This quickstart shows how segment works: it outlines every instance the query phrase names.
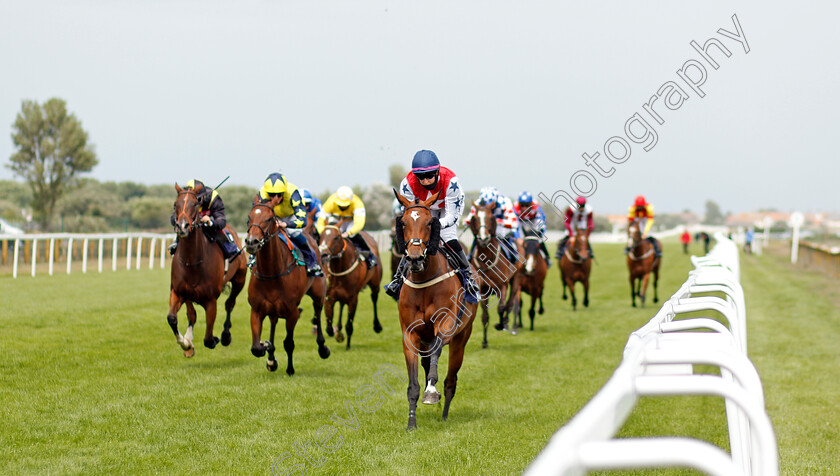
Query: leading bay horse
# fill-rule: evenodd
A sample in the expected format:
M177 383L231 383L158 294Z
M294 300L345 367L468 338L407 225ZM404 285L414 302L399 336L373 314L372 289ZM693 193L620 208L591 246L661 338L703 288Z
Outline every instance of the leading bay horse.
M293 375L294 330L301 310L298 306L305 293L312 297L315 314L313 320L316 330L316 340L319 355L323 360L330 356L321 328L320 314L324 303L326 288L325 278L308 276L302 263L295 255L301 252L295 248L280 221L275 215L274 206L278 204L278 197L261 204L256 200L249 214L248 223L248 232L245 242L246 251L256 256L249 284L248 299L251 306L252 354L259 358L268 353L266 365L269 371L276 371L279 365L275 359L275 331L278 319L285 319L286 335L283 344L288 358L286 371L287 375ZM261 341L262 326L265 316L269 317L271 324L269 341ZM306 233L306 238L312 248L317 251L313 238Z
M377 302L382 276L382 264L369 269L357 246L348 238L343 237L341 228L333 223L325 226L321 236L319 249L321 254L328 281L325 313L327 321L327 334L332 337L334 330L337 342L341 342L344 337L341 331L343 310L346 304L348 311L346 327L347 337L346 349L350 350L350 343L353 332L353 323L358 301L358 294L366 287L370 287L373 306L373 330L379 334L382 330L377 311ZM379 259L378 244L363 230L360 234L367 243L372 253ZM337 327L332 328L334 305L339 302L339 313Z
M227 282L231 283L230 293L225 302L226 319L221 337L222 345L227 346L231 343L231 313L237 297L243 288L247 274L245 257L241 253L232 260L225 272L225 261L222 251L218 245L212 242L200 228L198 195L204 186L198 185L195 190L183 189L176 183L177 196L174 205L176 219L175 230L180 240L171 263L170 305L167 320L186 357L192 357L195 353L193 342L193 328L196 321L195 303L205 308L206 326L204 345L212 350L220 341L213 333L217 309L217 300ZM177 313L183 304L187 306L188 328L183 337L178 330ZM224 229L232 234L238 246L239 240L233 229L228 224Z
M523 259L524 250L521 245L517 244L519 260L513 264L504 256L500 246L509 246L500 242L496 237L497 221L493 214L496 204L486 205L480 205L474 202L475 214L470 218L469 226L473 234L476 243L472 261L482 279L481 295L486 298L481 298L482 316L482 321L484 333L482 344L483 349L488 346L487 333L489 322L488 304L489 296L494 295L498 301L499 323L494 326L498 330L507 330L508 317L512 311L516 317L520 303L520 289L522 278ZM516 318L511 333L516 334Z
M584 289L584 296L583 303L584 307L588 307L589 278L591 270L591 257L588 244L589 232L579 232L575 235L570 237L568 243L559 263L561 278L563 285L563 299L567 300L567 287L571 295L573 311L576 310L576 305L577 301L574 287L577 282L582 282Z
M640 297L642 309L645 305L646 291L650 273L654 274L653 284L654 296L653 302L658 303L657 285L658 281L658 273L661 262L661 257L656 257L653 246L648 240L642 238L638 220L634 220L628 227L628 245L627 264L629 271L629 278L631 289L632 306L636 307L636 296ZM638 288L635 284L638 279Z
M530 323L530 330L534 331L535 307L536 302L539 301L539 308L538 312L541 316L544 312L543 299L542 297L548 269L548 263L540 251L540 242L542 238L542 234L537 230L530 226L524 226L525 233L525 264L522 270L521 292L529 294L532 299L529 311ZM521 318L521 305L517 313L519 324L523 328Z
M398 302L399 315L403 336L403 347L409 380L407 394L409 406L408 430L416 429L416 410L420 389L418 378L418 355L426 375L426 387L423 398L423 404L435 404L440 402L440 393L436 388L438 377L438 362L444 345L449 345L449 357L448 370L444 383L445 402L442 414L443 421L447 419L450 406L456 391L458 372L463 362L465 347L470 336L477 305L468 303L457 272L449 266L443 252L438 253L440 242L440 222L432 217L430 208L438 198L439 193L424 201L416 199L412 202L393 191L407 212L400 218L403 234L397 238L407 259L408 269Z

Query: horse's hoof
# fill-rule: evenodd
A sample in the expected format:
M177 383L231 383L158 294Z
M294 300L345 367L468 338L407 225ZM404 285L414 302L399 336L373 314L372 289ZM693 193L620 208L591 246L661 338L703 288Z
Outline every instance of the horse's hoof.
M654 297L653 301L654 303L658 303L658 301L659 301L657 297Z
M190 358L194 356L195 354L195 349L194 347L190 347L190 348L184 351L184 355L186 358Z
M562 298L563 300L567 300L568 299L567 296L564 295Z
M405 431L415 431L417 428L416 423L410 422L407 427L407 430Z
M327 346L322 346L324 347L320 347L318 351L320 358L325 359L326 359L331 355L331 351L330 350Z
M326 326L326 332L329 337L333 337L335 335L334 330L332 326Z
M228 346L231 344L232 340L231 334L228 330L224 330L222 334L221 339L221 344L224 346Z
M499 323L498 323L494 325L494 328L498 331L500 331L505 330L505 326L503 324Z
M295 372L294 368L291 366L289 366L286 371L286 373L290 376L292 376Z
M424 404L436 404L440 403L440 393L426 392L425 391L422 402Z
M381 325L377 322L375 322L374 325L373 329L375 332L376 333L381 333L383 329Z
M267 361L266 364L267 369L271 372L277 371L278 367L278 362L276 361Z
M483 342L482 344L482 348L486 349L487 347L488 349L488 344L487 342Z
M264 356L266 352L264 348L260 347L260 348L256 347L252 347L251 350L253 356L259 358L263 357Z
M516 329L514 329L510 331L511 335L518 335L518 333Z
M335 334L335 338L338 343L340 343L344 341L344 334L339 331Z
M210 348L208 349L213 349L217 346L220 341L221 340L217 337L213 336L210 340L205 339L204 342L205 347Z

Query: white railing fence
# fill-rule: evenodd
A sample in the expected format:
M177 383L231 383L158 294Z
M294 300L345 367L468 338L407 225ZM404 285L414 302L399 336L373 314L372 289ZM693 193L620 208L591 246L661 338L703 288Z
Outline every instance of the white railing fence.
M74 260L80 260L83 274L87 272L91 252L96 254L95 260L98 272L102 272L106 261L110 261L112 271L118 270L118 261L123 260L124 269L141 269L143 258L147 258L148 268L153 269L156 261L161 269L166 266L167 246L174 238L174 234L133 233L80 234L61 233L55 234L0 235L0 246L2 246L2 265L11 265L12 277L17 278L23 261L28 263L32 277L36 275L39 264L46 264L48 274L52 276L59 259L63 259L66 273L70 274L73 268Z
M746 354L746 314L743 292L739 282L738 246L718 232L715 236L717 244L705 257L691 257L695 269L689 273L688 279L645 326L632 333L625 348L623 360L609 381L573 419L553 435L543 450L526 470L525 475L581 475L591 470L629 469L680 466L693 468L711 475L778 475L778 452L774 432L765 410L763 392L759 376ZM681 437L639 438L614 438L633 410L640 396L710 395L724 397L730 444L730 453L707 442ZM724 317L726 325L712 318L680 318L682 314L697 311L716 311ZM694 374L694 365L710 365L720 368L720 375ZM723 294L722 298L708 293Z

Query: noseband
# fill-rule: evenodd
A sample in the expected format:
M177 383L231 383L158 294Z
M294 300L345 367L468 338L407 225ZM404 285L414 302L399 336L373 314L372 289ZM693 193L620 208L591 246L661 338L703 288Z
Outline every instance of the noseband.
M274 232L270 232L271 225L266 229L261 225L250 222L250 217L249 217L247 233L250 234L250 228L255 227L261 231L263 238L257 241L257 250L261 249L264 245L274 237L278 235L280 231L280 227L276 225L276 216L274 215L274 211L272 207L268 205L257 203L252 208L262 207L268 209L273 219L271 222L276 228Z

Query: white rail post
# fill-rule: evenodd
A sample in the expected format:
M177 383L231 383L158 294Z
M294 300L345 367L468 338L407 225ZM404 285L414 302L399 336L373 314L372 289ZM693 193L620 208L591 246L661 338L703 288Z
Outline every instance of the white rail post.
M139 270L141 266L142 243L143 239L142 236L137 237L137 244L136 265L136 269Z
M68 240L67 255L67 259L66 274L70 274L71 272L72 261L73 249L73 244L74 240L71 236Z
M49 244L49 259L48 257L49 265L49 269L48 273L51 277L53 275L54 261L55 238L51 236Z
M103 252L104 238L100 237L98 243L98 272L102 274L103 268Z
M82 263L82 270L83 274L85 274L87 270L87 264L88 250L89 242L88 238L84 238L83 240Z
M132 255L131 251L132 239L130 235L125 239L127 239L126 248L126 270L130 270L131 268L131 255Z
M112 251L112 270L115 272L117 269L118 246L118 238L114 236L113 240Z
M155 253L155 249L157 238L153 237L152 236L150 244L149 259L149 269L153 269Z
M164 269L165 265L165 253L167 249L166 243L167 241L166 237L162 237L161 240L160 257L160 261L159 265L160 269Z
M13 278L17 278L18 270L19 253L20 239L16 238L14 244L13 270Z
M36 274L37 254L37 238L32 238L31 269L31 274L34 278Z

